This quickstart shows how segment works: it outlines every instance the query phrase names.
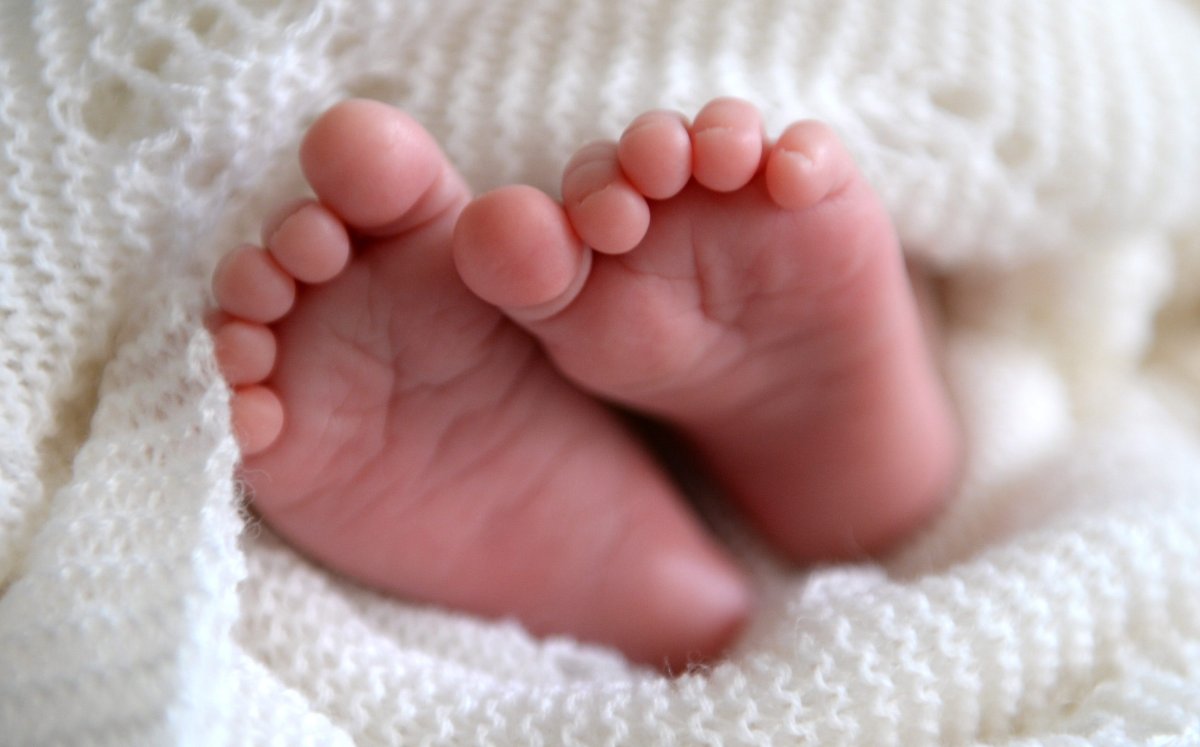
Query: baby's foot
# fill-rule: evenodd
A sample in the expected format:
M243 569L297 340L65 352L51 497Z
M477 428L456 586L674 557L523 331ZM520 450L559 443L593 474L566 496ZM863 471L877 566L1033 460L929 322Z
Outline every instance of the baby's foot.
M394 593L496 616L516 616L536 633L567 633L617 646L636 660L680 666L688 657L713 655L728 641L747 615L748 595L744 581L681 505L673 487L606 410L565 382L544 358L534 339L466 290L452 265L452 227L470 195L428 134L404 114L375 102L353 101L337 106L315 123L301 148L302 166L319 200L291 205L264 227L264 249L247 245L229 252L215 271L213 286L225 318L215 332L219 361L234 392L231 415L246 456L241 476L252 491L253 505L272 527L316 559L357 579Z
M911 531L937 508L952 479L958 450L951 412L929 356L894 231L879 201L834 134L814 121L794 124L773 145L764 143L759 113L747 103L724 98L705 107L690 126L680 115L654 111L635 120L617 143L596 143L579 151L562 178L565 208L531 188L509 187L483 196L465 209L456 230L454 259L467 286L537 336L552 359L569 378L601 396L665 418L686 434L730 493L772 540L797 560L828 559L881 550Z

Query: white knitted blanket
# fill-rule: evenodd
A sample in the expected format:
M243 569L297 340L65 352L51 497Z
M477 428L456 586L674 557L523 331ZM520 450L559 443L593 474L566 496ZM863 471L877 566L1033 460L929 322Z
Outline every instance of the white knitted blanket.
M641 0L99 1L84 14L76 1L0 3L0 744L867 745L1200 744L1200 0ZM212 264L274 204L303 190L294 152L307 122L336 99L362 94L402 105L429 126L477 189L518 180L553 189L564 158L587 138L615 135L636 112L661 105L690 111L716 94L742 95L762 105L773 133L795 117L821 117L841 131L893 211L908 250L944 275L949 325L945 365L970 441L961 496L939 523L886 564L804 570L782 566L729 520L720 523L760 586L765 608L725 664L672 680L629 666L612 653L566 640L534 641L517 627L381 599L309 565L241 513L224 389L201 321Z

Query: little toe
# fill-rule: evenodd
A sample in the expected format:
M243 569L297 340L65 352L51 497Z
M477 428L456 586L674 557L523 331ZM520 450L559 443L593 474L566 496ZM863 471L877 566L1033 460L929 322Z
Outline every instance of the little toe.
M756 107L746 101L730 98L721 98L708 103L697 115L691 131L693 160L692 165L693 175L700 184L714 191L727 192L738 190L748 184L758 170L762 160L764 148L763 126L761 116Z
M630 251L642 240L649 226L650 212L644 197L625 177L618 160L618 145L611 142L597 142L580 149L570 161L564 171L562 186L563 202L572 226L587 245L603 253L618 254Z
M266 250L250 245L243 245L227 253L219 262L213 274L212 288L217 301L222 310L235 317L254 322L269 323L281 318L291 309L296 293L295 281L270 255Z
M231 320L219 326L213 334L216 358L220 371L230 386L241 386L258 383L268 378L275 363L277 348L274 334L265 326L237 320Z
M827 126L817 121L801 121L790 126L774 145L767 159L765 178L768 191L773 201L780 206L792 210L803 209L814 205L849 182L855 171L853 160L833 131Z
M692 174L692 146L686 118L678 112L655 110L643 114L636 118L624 132L618 144L618 159L623 172L631 184L647 198L662 200L675 196L684 188Z
M236 389L230 403L230 409L232 428L244 457L261 453L274 444L283 430L284 420L284 411L283 406L277 394L269 388L261 385L254 385Z
M308 283L320 283L333 279L345 268L350 256L350 239L342 222L325 208L316 203L309 202L300 206L280 222L267 241L268 250L282 268L298 280Z
M465 185L449 165L433 137L418 123L404 112L380 102L357 99L343 102L330 109L311 126L301 146L300 157L303 172L322 203L358 231L373 235L396 234L423 224L464 204L469 194Z
M513 186L493 191L478 198L462 210L454 234L454 260L462 281L480 298L503 309L515 318L548 316L570 303L582 287L589 271L591 254L573 230L562 208L547 195L531 187Z

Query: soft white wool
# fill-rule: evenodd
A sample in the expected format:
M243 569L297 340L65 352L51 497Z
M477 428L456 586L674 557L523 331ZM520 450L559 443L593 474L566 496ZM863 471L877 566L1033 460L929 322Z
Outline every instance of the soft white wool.
M1200 324L1200 4L1195 0L897 0L637 0L551 0L99 2L83 16L72 1L0 4L0 687L0 742L7 744L780 744L865 745L1200 744ZM879 187L911 253L947 274L946 368L960 405L971 452L962 494L940 523L886 565L802 571L781 567L731 524L727 532L762 586L764 611L726 664L671 681L569 640L533 641L517 628L377 598L313 568L240 515L224 390L201 322L208 272L223 249L246 237L270 205L303 189L293 154L306 122L345 95L370 95L404 106L429 126L478 189L519 179L552 189L564 158L588 137L612 136L639 110L667 105L689 111L716 94L740 94L764 106L772 132L794 117L821 117L838 128Z

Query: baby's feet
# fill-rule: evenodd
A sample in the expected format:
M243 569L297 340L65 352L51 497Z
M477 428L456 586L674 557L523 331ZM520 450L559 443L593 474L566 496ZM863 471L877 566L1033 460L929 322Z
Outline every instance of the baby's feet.
M566 633L614 645L636 660L678 666L691 657L714 655L734 636L749 611L746 582L681 505L674 487L605 409L578 391L549 366L534 339L466 289L452 265L452 229L470 195L428 134L407 116L382 104L353 100L332 109L313 125L301 150L302 165L318 199L289 206L264 227L264 246L233 249L219 264L212 284L224 317L215 330L218 359L234 392L231 415L246 457L241 476L252 492L253 505L275 530L325 564L386 591L494 616L516 616L535 633ZM553 244L539 257L520 254L534 244L515 246L509 261L528 268L537 286L564 282L551 265L573 246ZM578 342L583 349L602 347L609 332L577 323L578 332L602 336ZM522 201L515 219L531 211ZM558 334L568 331L565 313Z
M455 234L455 263L468 286L538 338L559 369L584 388L612 401L658 415L677 426L764 534L796 560L829 559L882 550L930 517L948 489L957 462L956 428L926 345L896 237L881 204L835 136L819 123L797 122L773 144L764 143L760 116L750 104L725 98L705 107L690 126L680 115L654 111L635 120L617 143L596 143L579 151L562 178L565 208L533 188L511 187L484 195L464 210Z

